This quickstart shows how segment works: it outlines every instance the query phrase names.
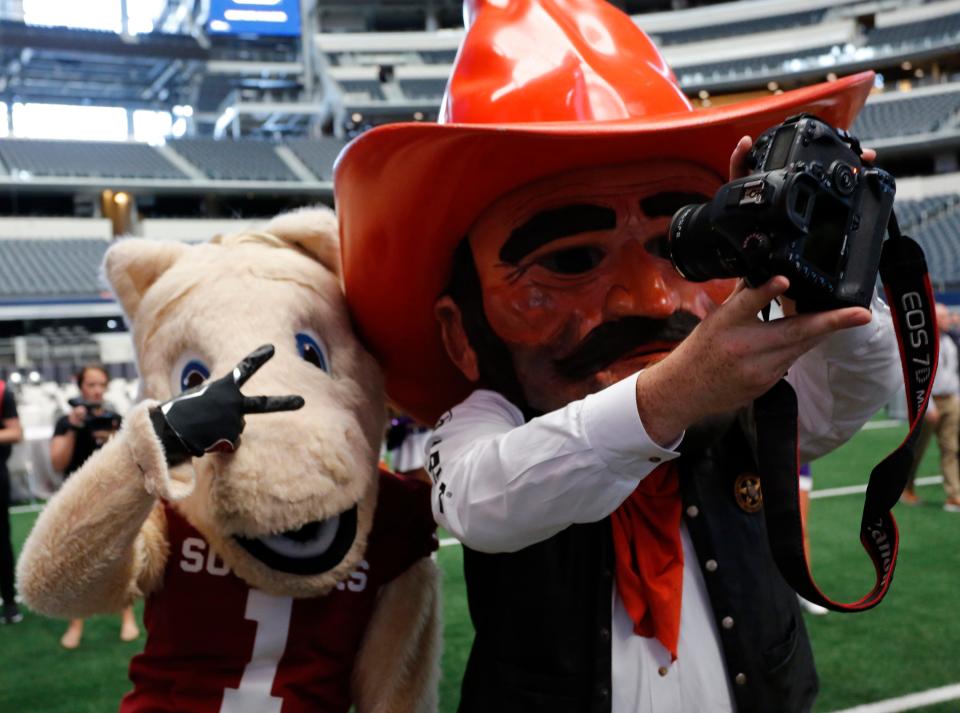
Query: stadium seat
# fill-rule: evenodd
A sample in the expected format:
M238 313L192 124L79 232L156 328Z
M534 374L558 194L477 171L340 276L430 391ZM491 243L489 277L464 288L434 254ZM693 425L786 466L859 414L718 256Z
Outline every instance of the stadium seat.
M323 181L331 181L333 176L333 166L336 159L346 142L330 137L325 137L321 139L309 139L305 138L289 139L285 143L308 169L319 179Z
M36 176L126 177L135 178L174 179L186 179L185 175L151 146L141 143L7 139L0 139L0 158L13 173L22 172Z
M199 169L211 179L222 180L248 180L295 181L298 179L276 153L272 144L266 141L248 140L216 140L212 138L190 138L173 141L168 144L181 156Z
M0 299L8 300L45 298L100 299L105 289L99 281L99 268L110 242L96 239L4 239L0 244L4 257L0 262Z

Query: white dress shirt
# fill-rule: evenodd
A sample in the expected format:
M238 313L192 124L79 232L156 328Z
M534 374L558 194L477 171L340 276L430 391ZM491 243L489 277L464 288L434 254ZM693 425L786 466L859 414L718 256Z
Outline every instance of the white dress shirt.
M677 443L666 449L651 441L637 413L634 375L602 391L525 423L521 411L495 391L477 390L440 420L427 446L433 457L431 471L434 481L433 509L438 522L466 545L481 552L513 552L546 539L573 524L599 521L612 513L659 463L678 457ZM678 661L670 665L670 654L655 640L633 635L632 625L614 588L612 611L613 713L681 713L692 710L722 713L734 710L713 616L689 535L680 527L685 559ZM871 324L834 334L798 361L787 377L800 396L800 450L804 463L831 450L854 434L887 400L902 377L892 322L887 307L875 298Z

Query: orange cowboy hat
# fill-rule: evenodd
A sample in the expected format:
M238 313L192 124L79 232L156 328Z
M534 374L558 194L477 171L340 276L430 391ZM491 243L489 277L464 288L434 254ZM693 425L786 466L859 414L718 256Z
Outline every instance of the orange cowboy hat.
M341 227L343 274L347 300L359 332L385 370L388 395L397 406L424 423L433 424L443 412L463 399L473 388L447 356L433 312L434 303L448 285L455 248L484 209L501 196L532 181L572 169L664 158L690 161L706 166L726 181L732 150L743 135L753 136L795 114L808 111L839 127L849 127L873 86L873 72L746 102L694 111L658 50L629 17L603 0L467 0L468 29L449 81L438 123L397 123L374 128L350 142L337 161L334 178L336 205Z

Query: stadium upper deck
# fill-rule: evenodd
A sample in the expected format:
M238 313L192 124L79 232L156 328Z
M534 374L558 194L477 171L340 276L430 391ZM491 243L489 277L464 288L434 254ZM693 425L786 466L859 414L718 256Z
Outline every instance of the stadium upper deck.
M298 36L225 37L205 32L203 19L180 11L192 3L169 0L153 32L139 35L25 25L20 19L0 19L0 105L58 101L166 111L189 108L186 135L155 146L142 143L29 140L16 137L12 111L6 111L10 138L0 138L0 215L67 214L84 221L103 215L100 191L126 191L133 222L115 222L114 232L162 233L162 216L244 219L312 200L330 200L333 162L349 137L373 125L396 120L434 119L461 37L458 0L319 2ZM870 67L880 72L886 91L874 93L854 128L899 175L958 171L960 126L960 0L741 0L665 12L671 2L619 2L659 44L694 104L708 105L778 91ZM945 199L917 209L917 225L951 224L955 203ZM942 284L960 283L960 265L950 250L944 253ZM206 228L179 224L171 234L181 239L209 237ZM904 193L916 200L958 192L940 185ZM34 238L0 224L0 238ZM372 28L406 30L369 33Z

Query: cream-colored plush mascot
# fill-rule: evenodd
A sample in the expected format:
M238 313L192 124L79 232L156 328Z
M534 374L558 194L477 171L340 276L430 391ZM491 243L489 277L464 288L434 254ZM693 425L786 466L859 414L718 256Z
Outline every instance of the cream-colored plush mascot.
M23 596L32 609L50 616L75 617L119 609L138 596L146 597L147 644L129 667L134 687L121 704L121 712L275 713L383 712L435 710L440 634L436 567L428 555L436 547L427 486L377 470L385 412L380 370L352 333L341 291L336 221L329 210L309 210L278 217L261 232L229 237L198 246L130 239L109 249L104 266L133 332L145 399L129 415L122 430L71 477L42 513L23 550L18 569Z

